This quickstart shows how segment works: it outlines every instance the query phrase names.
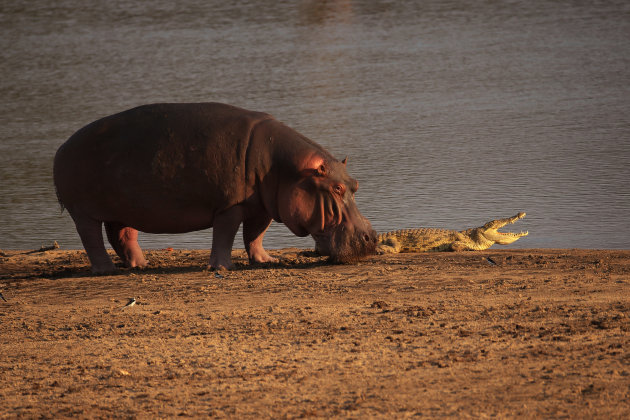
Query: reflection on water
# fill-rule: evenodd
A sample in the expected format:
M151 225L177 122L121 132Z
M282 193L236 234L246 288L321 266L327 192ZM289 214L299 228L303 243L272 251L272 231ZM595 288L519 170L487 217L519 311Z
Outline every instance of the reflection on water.
M519 2L309 1L295 6L293 2L211 2L192 0L184 2L90 2L41 0L0 6L0 95L0 183L0 248L33 248L56 239L67 249L81 246L69 216L59 212L50 175L55 149L81 126L98 118L147 102L220 101L270 113L340 156L350 155L349 172L360 180L359 207L378 231L419 226L467 228L526 210L528 216L512 228L531 232L512 247L630 248L630 186L630 26L628 2L604 2L599 5ZM140 235L144 247L210 247L210 231L181 235ZM273 226L265 239L266 247L311 246L310 238L295 238L281 225Z

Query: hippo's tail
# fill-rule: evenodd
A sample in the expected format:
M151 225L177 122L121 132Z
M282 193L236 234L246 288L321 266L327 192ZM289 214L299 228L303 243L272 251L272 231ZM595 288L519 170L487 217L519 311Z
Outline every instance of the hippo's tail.
M61 212L62 214L65 208L65 207L60 197L59 192L56 186L55 187L55 191L59 205L60 205Z
M60 211L62 214L65 208L65 207L61 199L58 186L57 184L58 182L57 178L58 166L58 160L60 152L64 147L64 145L61 145L57 151L54 158L53 165L53 183L55 187L55 191L58 202L60 206Z

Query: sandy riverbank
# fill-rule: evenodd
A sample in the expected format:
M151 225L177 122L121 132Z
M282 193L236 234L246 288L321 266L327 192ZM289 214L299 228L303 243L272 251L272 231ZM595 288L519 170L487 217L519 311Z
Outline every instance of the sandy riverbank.
M490 250L483 252L409 254L372 257L358 265L328 265L323 259L302 254L298 249L270 251L284 262L268 267L248 267L242 251L235 251L237 269L219 274L205 270L209 251L147 251L152 268L98 277L91 276L84 252L59 250L28 254L21 251L5 251L0 259L0 318L2 336L0 347L0 417L139 417L202 416L268 418L299 417L376 417L399 418L419 416L622 418L630 416L630 251L558 250ZM128 297L136 297L137 305L124 308Z

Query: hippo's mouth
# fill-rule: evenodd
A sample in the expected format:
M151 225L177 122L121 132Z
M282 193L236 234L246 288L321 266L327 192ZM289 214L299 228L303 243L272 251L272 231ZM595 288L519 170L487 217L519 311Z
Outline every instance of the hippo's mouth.
M376 253L377 236L375 231L359 232L357 231L351 232L342 225L336 229L312 234L316 244L316 252L322 255L329 256L332 263L351 264L357 262L367 255L371 255Z
M355 263L365 256L376 253L377 235L368 221L359 212L351 194L347 193L342 197L327 190L318 194L313 218L311 219L310 232L316 243L316 251L322 255L328 255L332 263ZM348 190L356 191L356 185L353 189L348 186ZM338 184L340 190L345 190Z

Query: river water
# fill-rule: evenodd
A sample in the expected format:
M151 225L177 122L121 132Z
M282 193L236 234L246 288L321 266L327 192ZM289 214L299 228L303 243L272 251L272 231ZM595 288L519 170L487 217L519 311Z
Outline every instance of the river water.
M75 130L96 119L143 103L217 101L267 112L326 147L339 158L349 155L349 171L360 183L357 205L378 231L424 226L464 229L526 210L527 217L512 228L531 232L511 247L630 248L630 3L626 1L476 1L207 1L33 0L0 2L0 248L29 249L57 240L63 248L82 248L69 216L58 209L51 175L54 152ZM211 231L177 235L140 235L143 248L210 248ZM273 224L264 241L268 248L312 246L312 239L294 237L283 225Z

